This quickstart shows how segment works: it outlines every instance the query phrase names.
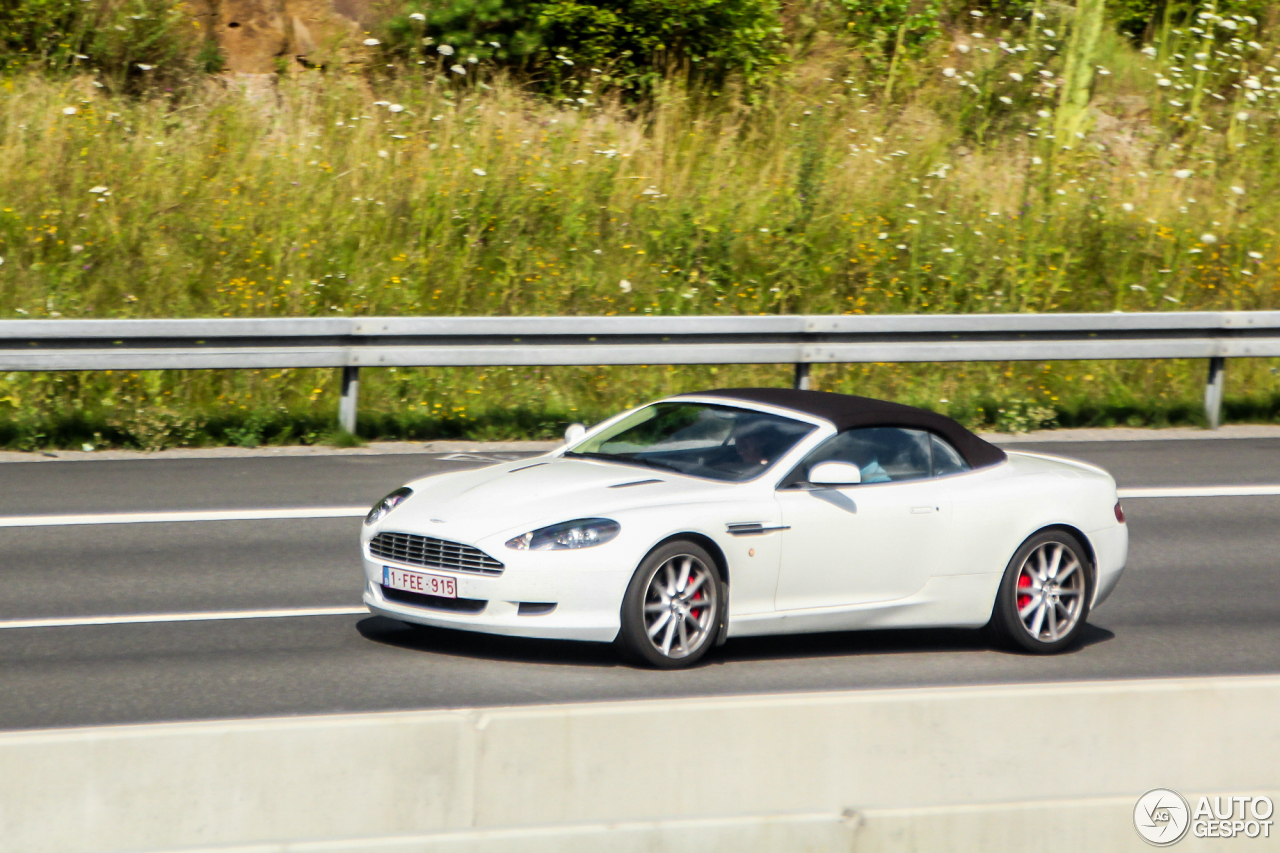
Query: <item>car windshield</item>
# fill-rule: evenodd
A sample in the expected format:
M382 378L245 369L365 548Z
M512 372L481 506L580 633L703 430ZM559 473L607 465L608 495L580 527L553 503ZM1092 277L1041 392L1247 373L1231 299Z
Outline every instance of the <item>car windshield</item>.
M768 413L726 406L687 402L664 402L642 408L605 430L581 442L565 453L565 457L586 457L639 465L728 482L742 482L760 475L814 429L813 425Z

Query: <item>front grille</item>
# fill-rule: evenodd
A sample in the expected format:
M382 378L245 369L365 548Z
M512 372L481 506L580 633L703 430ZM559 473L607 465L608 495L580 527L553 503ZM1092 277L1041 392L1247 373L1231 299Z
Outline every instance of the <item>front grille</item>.
M382 586L381 591L386 600L432 609L469 613L478 613L483 611L487 605L487 600L451 598L430 595L395 589Z
M376 557L405 564L489 575L501 575L505 565L476 548L458 543L417 535L382 531L369 542L370 553Z

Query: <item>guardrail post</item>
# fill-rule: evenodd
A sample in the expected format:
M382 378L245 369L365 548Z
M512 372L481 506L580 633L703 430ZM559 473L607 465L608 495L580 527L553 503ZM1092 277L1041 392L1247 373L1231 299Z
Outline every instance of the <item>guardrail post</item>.
M355 434L358 400L359 376L359 368L354 366L344 366L342 370L341 393L339 409L339 428L348 433Z
M810 365L807 363L796 363L795 367L794 382L793 387L798 390L809 390L810 386Z
M1209 361L1208 373L1204 396L1204 406L1210 429L1218 429L1220 425L1225 375L1225 359L1221 357L1211 357Z

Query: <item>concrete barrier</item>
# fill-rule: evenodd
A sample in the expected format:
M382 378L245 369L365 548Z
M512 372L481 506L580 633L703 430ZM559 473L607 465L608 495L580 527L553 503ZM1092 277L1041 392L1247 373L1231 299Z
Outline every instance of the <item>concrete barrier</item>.
M699 850L997 850L1023 846L1034 836L1037 850L1145 849L1130 820L1136 798L1153 787L1170 787L1190 798L1203 794L1280 794L1280 676L886 690L126 726L0 733L0 849L33 853L191 849L402 851L683 850L686 838L704 838ZM1207 840L1187 838L1180 849L1211 849ZM1250 841L1235 839L1211 848L1249 849Z

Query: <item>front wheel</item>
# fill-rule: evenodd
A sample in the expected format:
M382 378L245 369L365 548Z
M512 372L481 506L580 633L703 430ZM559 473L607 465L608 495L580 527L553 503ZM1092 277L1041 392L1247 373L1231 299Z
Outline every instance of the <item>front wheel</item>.
M1087 551L1075 536L1062 530L1048 530L1034 535L1024 542L1010 562L1000 586L993 612L991 626L1000 635L1018 647L1034 653L1048 654L1064 650L1076 641L1087 617L1093 587L1092 566Z
M714 644L725 599L715 561L703 548L690 541L678 540L657 547L643 560L629 584L621 609L621 628L617 642L627 652L658 668L671 669L689 666L701 659Z

